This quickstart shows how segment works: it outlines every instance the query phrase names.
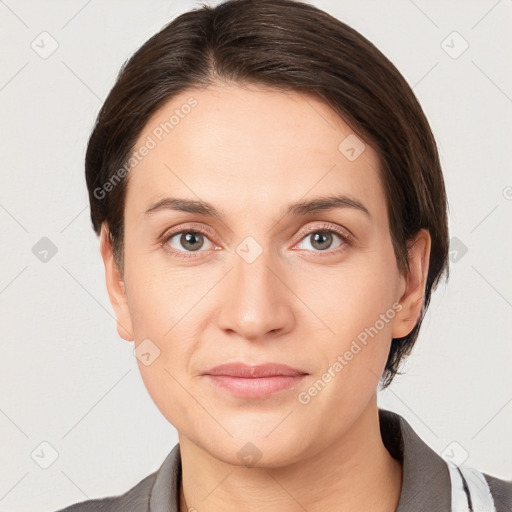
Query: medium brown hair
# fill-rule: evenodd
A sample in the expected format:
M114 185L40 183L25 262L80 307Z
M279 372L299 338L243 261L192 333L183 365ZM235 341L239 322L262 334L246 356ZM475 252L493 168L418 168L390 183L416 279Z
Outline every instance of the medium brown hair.
M314 95L338 113L357 135L375 149L379 157L379 169L386 196L391 236L398 267L405 274L408 270L408 242L423 228L429 231L432 240L429 268L422 312L414 329L406 337L393 339L383 378L382 388L387 387L397 373L401 359L409 354L416 340L432 292L445 270L447 275L448 234L446 193L436 143L426 118L412 90L395 66L369 41L354 29L316 7L295 0L229 0L213 8L205 6L182 14L143 44L123 66L112 89L99 112L86 152L85 167L93 228L99 235L102 223L106 222L117 265L123 271L123 216L128 176L126 166L138 138L152 114L180 92L189 89L206 87L213 83L254 84L282 91L296 91Z

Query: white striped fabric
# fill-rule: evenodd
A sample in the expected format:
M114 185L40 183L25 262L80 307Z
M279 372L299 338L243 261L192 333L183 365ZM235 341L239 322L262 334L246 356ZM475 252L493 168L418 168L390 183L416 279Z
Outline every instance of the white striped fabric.
M481 472L471 467L462 465L457 467L453 462L445 461L448 467L450 475L452 491L452 496L451 512L496 512L493 498L485 478ZM470 501L464 488L463 480L458 470L459 469L463 476L470 494Z

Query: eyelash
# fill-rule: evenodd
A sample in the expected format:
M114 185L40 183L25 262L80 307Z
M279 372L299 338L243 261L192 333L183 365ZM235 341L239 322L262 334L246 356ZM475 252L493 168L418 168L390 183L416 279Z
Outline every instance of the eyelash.
M313 229L308 229L302 230L299 234L299 242L309 235L320 232L323 233L334 233L341 239L342 245L334 250L320 251L311 251L317 253L320 255L328 255L328 256L339 253L345 249L347 245L351 245L353 241L352 235L342 228L337 228L329 224L325 224L321 226L317 226ZM162 236L161 245L164 249L172 254L185 259L199 257L202 251L189 252L179 251L169 248L168 243L174 236L181 234L188 233L201 234L208 237L208 236L213 237L213 230L204 227L202 228L198 228L182 229L174 232L166 233Z

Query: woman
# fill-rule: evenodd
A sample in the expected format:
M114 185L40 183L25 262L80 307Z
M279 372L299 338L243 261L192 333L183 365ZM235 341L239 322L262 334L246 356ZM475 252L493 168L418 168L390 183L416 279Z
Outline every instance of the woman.
M377 407L377 390L388 386L415 342L432 292L447 269L448 237L445 188L434 137L413 92L392 63L359 33L313 6L289 0L237 0L184 13L145 43L125 65L100 112L86 151L86 174L93 227L99 236L109 295L116 314L119 336L134 343L140 372L151 397L164 416L177 428L179 441L159 468L123 495L71 505L65 511L114 510L147 511L316 510L398 512L415 511L512 510L512 484L465 466L446 462L420 439L403 417Z

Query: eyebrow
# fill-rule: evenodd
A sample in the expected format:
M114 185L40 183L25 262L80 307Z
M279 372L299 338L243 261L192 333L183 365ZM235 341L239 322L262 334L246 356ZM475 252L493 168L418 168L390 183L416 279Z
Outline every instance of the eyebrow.
M372 217L369 211L361 202L354 198L344 195L336 195L334 196L323 196L290 204L287 209L285 216L304 216L319 211L329 210L337 208L352 208L361 211L370 218ZM217 209L211 204L205 201L168 197L158 201L145 211L145 215L150 215L156 212L168 210L200 214L207 216L222 218L223 213Z

